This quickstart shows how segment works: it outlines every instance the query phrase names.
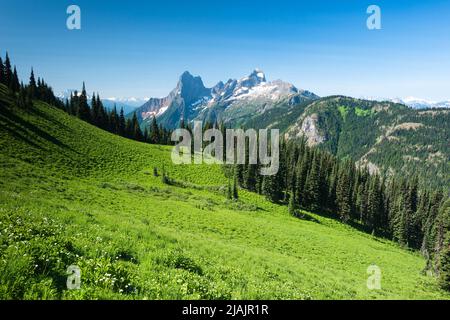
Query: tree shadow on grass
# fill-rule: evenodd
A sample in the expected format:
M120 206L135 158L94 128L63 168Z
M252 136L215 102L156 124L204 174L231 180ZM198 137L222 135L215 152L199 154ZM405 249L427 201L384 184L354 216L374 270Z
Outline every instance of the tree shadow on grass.
M49 121L56 125L61 129L68 131L71 129L69 127L60 121L58 120L53 116L51 114L42 112L42 111L35 107L32 108L26 111L33 114L39 117Z
M26 133L26 131L30 131L31 133L60 147L71 151L76 153L76 151L56 138L32 124L28 122L14 114L10 111L4 108L0 108L0 115L1 119L7 123L6 129L10 132L15 136L29 144L35 147L45 150L43 147L32 141L22 133Z
M364 225L357 221L353 220L343 221L336 213L327 211L316 210L314 211L310 211L313 213L321 217L322 217L334 220L349 226L363 233L367 234L371 234L374 236L384 240L389 240L389 238L387 234L379 230L378 231L374 231L374 229L370 227Z
M5 127L4 129L10 133L11 135L20 140L21 140L27 144L28 144L35 148L43 150L47 150L35 143L26 137L15 130L11 129L12 128Z
M320 221L309 214L303 211L296 210L293 216L301 220L308 221L320 224L322 223Z

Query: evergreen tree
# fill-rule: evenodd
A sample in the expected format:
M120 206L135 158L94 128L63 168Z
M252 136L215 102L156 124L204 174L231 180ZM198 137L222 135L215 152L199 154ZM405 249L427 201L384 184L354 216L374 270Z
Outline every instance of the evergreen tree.
M64 111L69 114L70 114L70 107L69 100L67 99L65 99L64 106Z
M236 179L239 186L244 186L244 177L245 173L244 166L246 165L242 164L237 164L235 165Z
M100 127L101 123L100 124L100 120L101 114L100 116L101 111L100 110L100 106L97 100L95 93L92 94L91 103L91 116L92 124L94 124L96 126Z
M32 106L32 102L27 91L23 85L24 84L22 84L19 89L19 93L17 97L17 104L19 108L24 109L30 109Z
M367 203L367 218L365 223L372 231L377 228L380 219L382 215L381 211L382 209L382 199L380 189L378 176L376 176L371 179L368 192Z
M107 111L102 102L98 93L97 93L96 97L97 113L98 111L97 118L98 116L97 121L99 127L105 130L109 130L109 116Z
M403 245L408 246L410 241L410 234L412 219L414 213L413 208L411 201L411 194L409 185L407 179L402 179L400 184L399 197L399 206L398 210L400 214L398 222L401 224L397 226L399 231L399 242Z
M227 199L230 199L230 201L233 197L233 193L231 184L230 179L229 177L227 187Z
M4 67L2 58L0 56L0 84L5 84L5 67Z
M41 77L38 77L37 84L31 94L37 99L41 99L41 96L43 96L43 90L44 92L43 84L40 78Z
M78 95L76 90L74 93L71 93L70 98L70 114L76 116L78 112Z
M300 206L304 207L305 205L306 207L305 191L305 187L309 168L309 158L308 154L307 154L303 156L301 160L299 159L297 163L296 171L295 194L295 198Z
M125 134L126 126L126 121L125 119L123 107L122 107L120 111L119 120L119 129L118 134L122 136L126 135Z
M389 232L390 235L393 235L394 227L394 222L396 213L395 210L395 205L397 190L397 185L396 180L391 178L389 182L388 181L388 186L385 198L385 206L386 210L388 213L388 221L387 228Z
M28 89L30 94L32 98L36 97L37 86L33 69L32 67L30 76Z
M115 104L109 116L109 131L116 134L119 132L119 117L117 113L117 108ZM131 125L130 123L131 128L130 129L130 138L134 138L135 134L134 133L134 121Z
M91 113L90 108L87 102L87 95L84 81L83 84L82 91L78 99L78 106L77 115L80 119L85 121L87 122L91 122Z
M274 175L267 175L263 176L262 189L262 194L265 195L268 200L272 202L279 202L282 198L282 194L280 191L279 185L277 185L277 176L276 174Z
M308 174L306 179L305 188L306 207L313 211L317 211L320 207L320 172L319 157L317 153L315 153L311 164L311 169Z
M149 134L148 132L147 125L144 130L143 137L143 142L148 142L149 138Z
M160 144L161 137L160 136L160 131L155 116L153 116L152 121L150 127L150 143L155 144ZM184 124L184 122L181 123Z
M334 164L330 175L329 182L328 190L327 203L327 209L334 213L337 211L336 198L336 192L338 176L338 168L337 164Z
M418 206L417 215L422 222L422 232L423 236L420 250L423 255L427 258L427 262L429 262L430 255L431 243L429 238L431 229L434 224L434 218L431 218L430 213L430 204L429 206L430 198L430 193L426 190L421 192Z
M290 192L294 192L295 188L296 180L296 168L297 162L299 155L299 149L296 142L292 142L288 144L287 160L286 171L286 187L287 194Z
M414 176L411 180L410 178L409 189L408 188L409 196L409 204L411 211L415 213L417 211L418 199L418 184L419 184L417 176Z
M407 221L407 213L403 209L404 205L402 196L398 195L395 200L392 210L392 217L393 231L392 229L393 236L393 240L398 242L402 245L407 245L407 235L406 231Z
M126 120L125 129L125 137L132 139L133 137L133 128L131 119L127 118Z
M421 250L423 254L427 259L427 265L428 269L432 270L435 274L439 271L436 257L439 253L441 249L441 244L444 237L443 232L444 228L443 227L442 213L443 212L441 205L443 198L443 193L439 190L432 193L429 198L428 204L426 205L427 209L427 217L425 222L423 231L424 233Z
M273 188L272 185L272 181L271 176L262 176L262 183L261 192L268 200L272 200L272 192Z
M142 132L140 128L139 121L138 123L136 112L134 112L132 120L133 135L133 139L137 140L138 141L143 141L143 136ZM118 122L118 119L117 120Z
M408 211L411 215L409 220L408 229L408 245L413 248L419 249L422 243L423 237L422 229L423 225L422 226L423 221L418 210L418 179L415 175L410 181L408 187L408 199L407 197L408 204Z
M367 208L366 206L367 200L364 196L364 183L360 183L354 190L358 190L357 191L354 198L355 200L355 209L356 211L359 215L358 219L361 224L364 223L366 215L367 215Z
M347 165L342 171L339 177L338 182L336 188L336 199L338 210L339 216L342 221L346 222L350 219L351 211L351 194L352 194L351 190L350 181L351 181Z
M11 64L8 53L6 53L4 71L4 84L10 87L11 83L11 80L13 76L13 73L11 68Z
M257 165L252 164L248 164L247 166L247 170L246 170L244 179L245 181L244 185L246 189L251 190L249 191L255 192L256 190L257 169Z
M279 163L279 167L276 176L276 185L281 195L280 200L287 201L288 193L288 173L287 166L289 161L288 148L286 144L286 139L280 139Z
M328 202L328 193L330 181L330 175L332 170L332 166L330 163L330 154L325 153L320 157L319 166L320 164L319 171L319 207L326 209L326 206Z
M20 84L16 68L14 65L14 69L13 73L10 87L13 92L18 92L20 88Z

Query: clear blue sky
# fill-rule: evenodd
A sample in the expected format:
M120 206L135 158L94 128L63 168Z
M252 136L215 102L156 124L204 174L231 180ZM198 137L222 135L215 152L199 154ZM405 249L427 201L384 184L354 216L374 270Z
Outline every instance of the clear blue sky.
M220 80L245 76L257 67L264 70L268 79L282 79L321 95L344 94L357 97L364 96L393 97L415 96L437 100L450 99L450 1L395 0L381 1L350 0L332 1L266 1L262 0L222 1L171 0L153 1L48 0L44 1L0 0L0 49L2 56L8 50L22 77L28 77L31 66L52 85L57 92L69 88L79 88L82 81L86 81L88 91L98 90L102 97L134 96L138 97L163 96L174 87L180 74L186 70L202 77L206 85L211 86ZM366 9L371 4L378 4L382 11L382 30L371 31L366 28ZM69 31L66 27L66 9L72 3L81 7L82 30Z

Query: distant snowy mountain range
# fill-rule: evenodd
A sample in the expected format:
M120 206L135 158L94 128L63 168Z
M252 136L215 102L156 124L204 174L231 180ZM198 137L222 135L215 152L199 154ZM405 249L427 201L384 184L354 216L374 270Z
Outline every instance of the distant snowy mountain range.
M145 103L150 98L144 97L146 98L139 98L131 97L123 98L109 97L111 98L102 99L103 104L106 108L111 109L116 105L117 109L123 108L126 114L131 112ZM71 94L75 94L75 91L80 92L79 90L72 89L68 89L61 93L56 96L62 100L70 99ZM92 97L88 94L87 98L89 103Z
M423 99L412 97L409 97L401 100L403 103L412 108L417 109L440 108L450 108L450 100L437 102L435 101L431 101Z
M442 101L433 101L415 97L397 98L388 98L366 97L362 97L362 99L374 101L388 101L396 103L400 103L408 106L414 109L420 109L441 108L450 108L450 100Z

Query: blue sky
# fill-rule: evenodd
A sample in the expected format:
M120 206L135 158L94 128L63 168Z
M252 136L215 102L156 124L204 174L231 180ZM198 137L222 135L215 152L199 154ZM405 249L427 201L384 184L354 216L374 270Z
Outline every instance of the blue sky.
M57 92L70 88L78 88L84 79L89 91L98 90L102 97L145 97L166 95L175 85L180 74L185 70L202 77L206 85L211 86L220 80L243 77L257 67L264 70L269 80L282 79L321 95L342 94L353 96L399 97L414 96L435 100L450 99L450 1L417 1L413 0L385 1L344 0L338 1L267 1L261 0L231 1L184 1L169 0L159 1L136 1L62 0L30 1L2 1L0 15L0 50L2 55L8 50L22 77L28 77L31 66L52 85ZM366 8L373 3L380 6L382 14L382 30L368 30L366 26ZM81 7L82 30L67 30L66 25L66 9L72 3Z

